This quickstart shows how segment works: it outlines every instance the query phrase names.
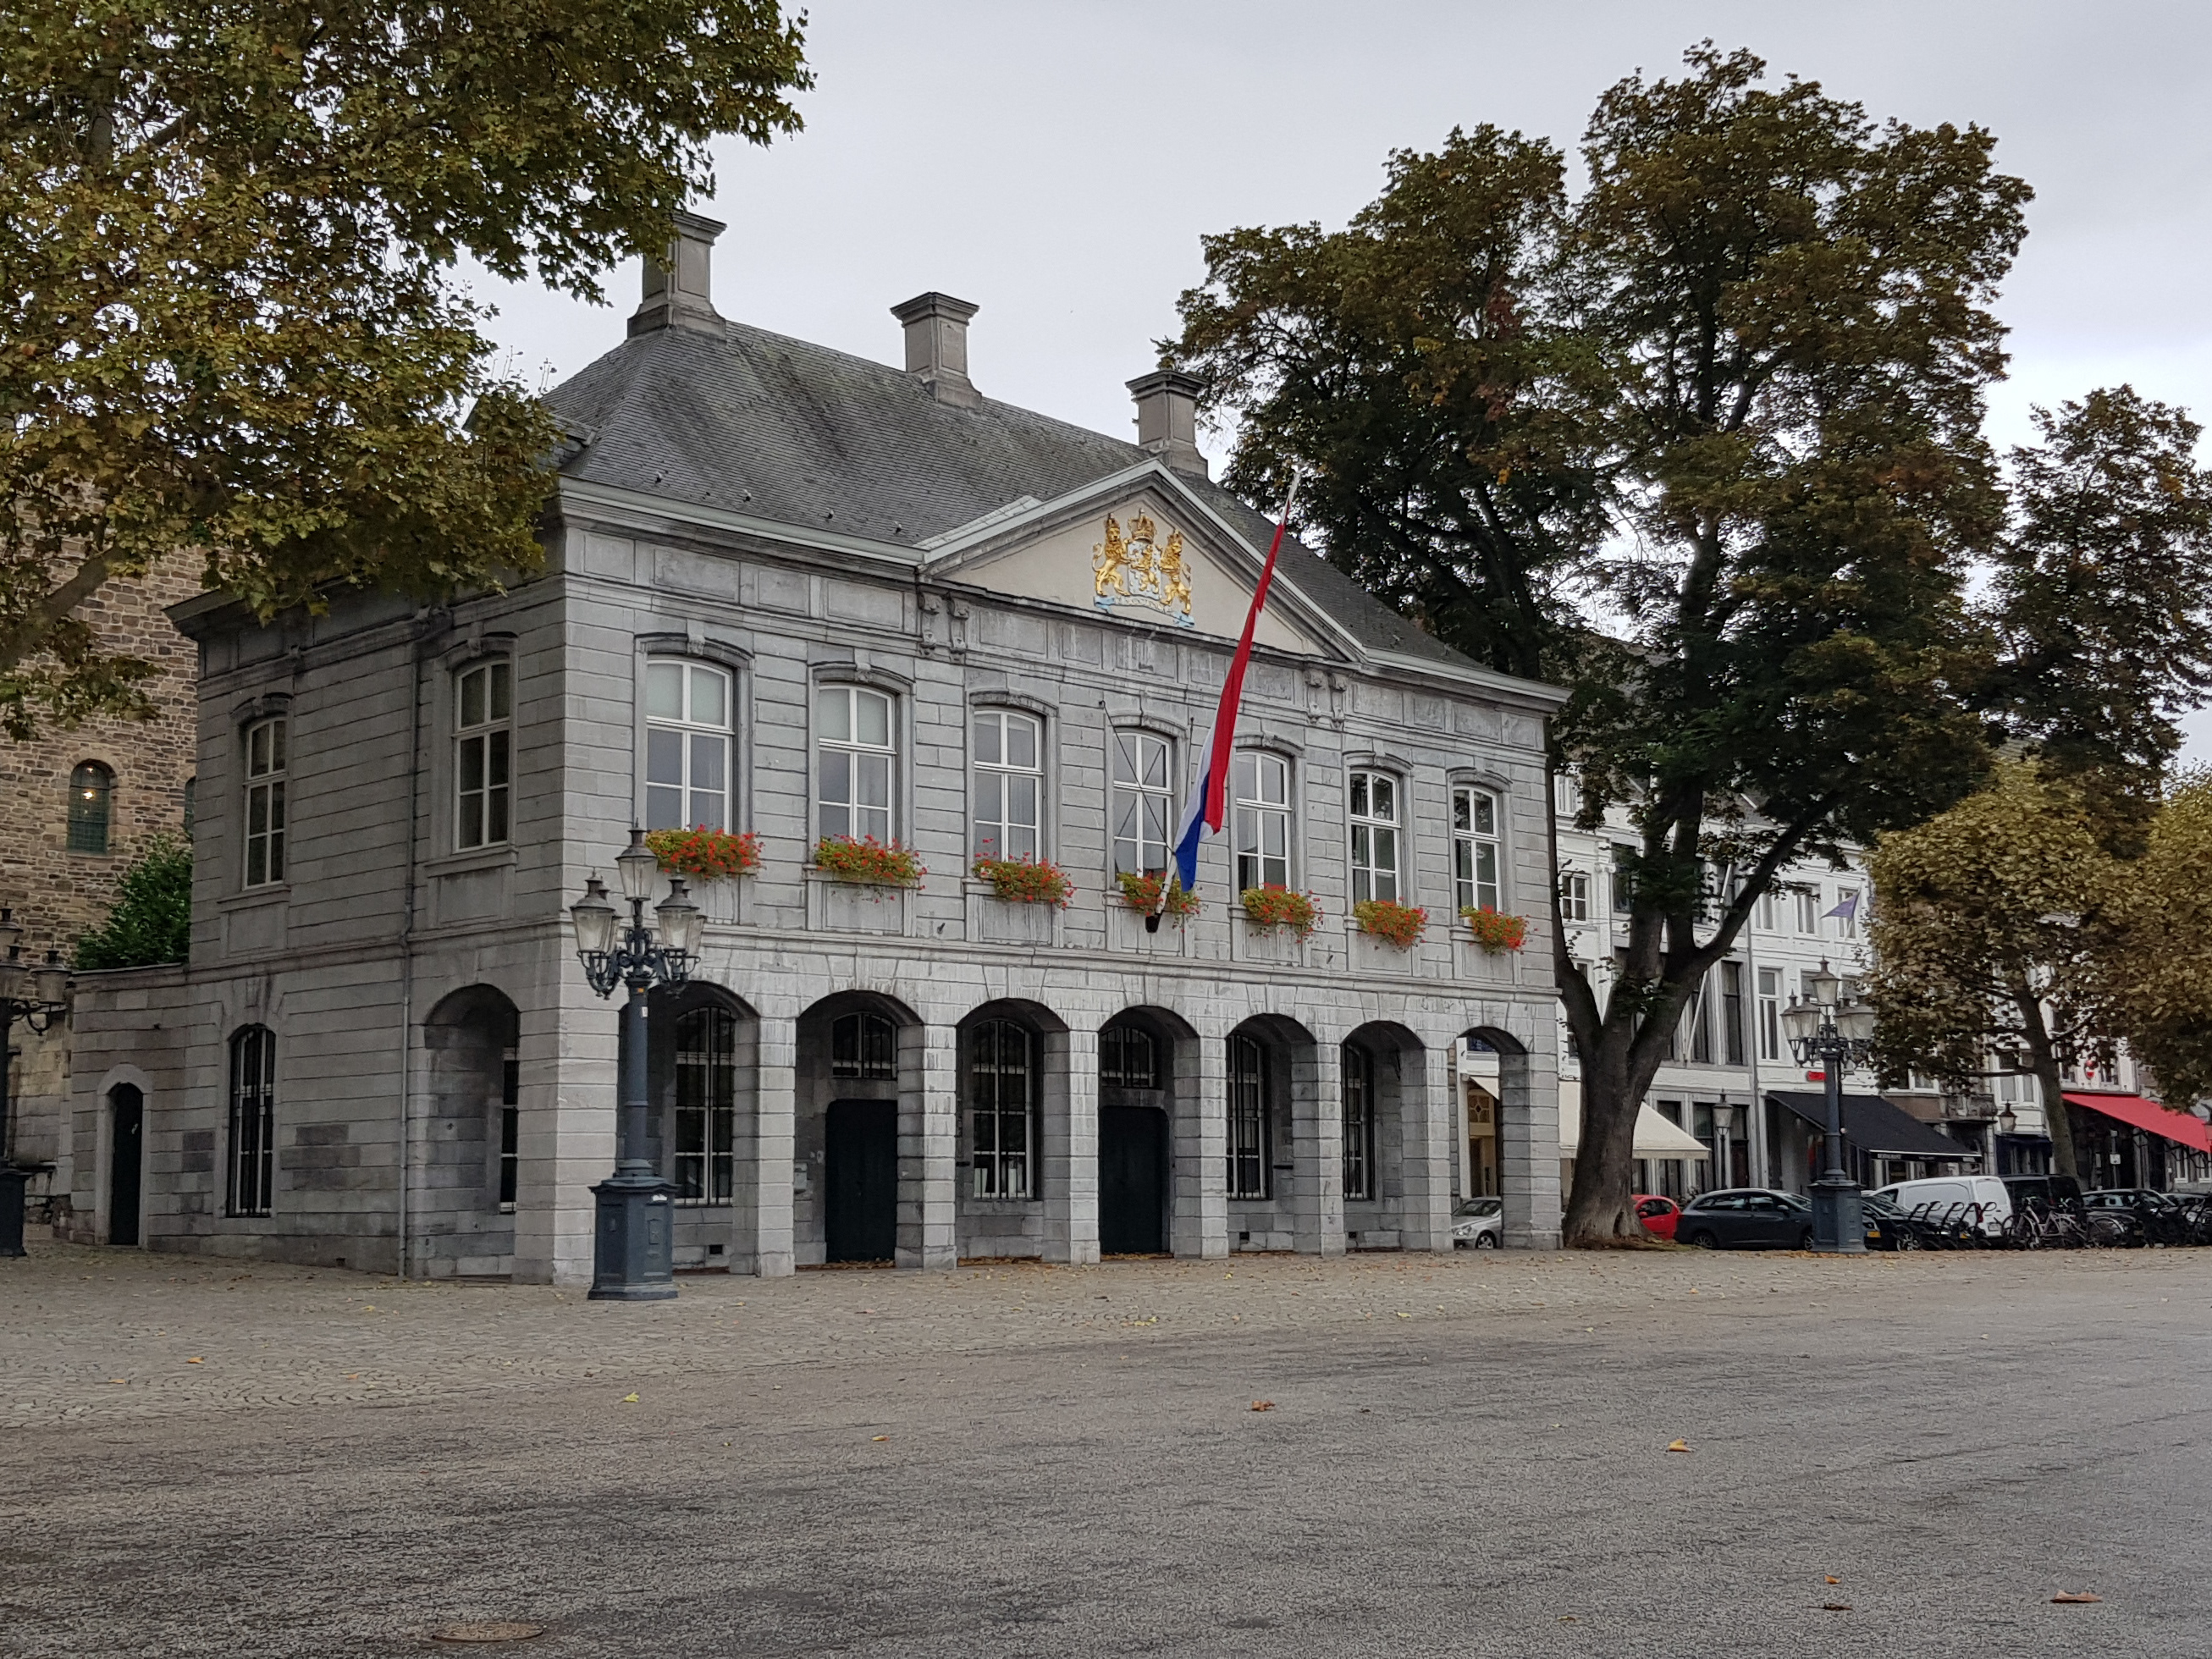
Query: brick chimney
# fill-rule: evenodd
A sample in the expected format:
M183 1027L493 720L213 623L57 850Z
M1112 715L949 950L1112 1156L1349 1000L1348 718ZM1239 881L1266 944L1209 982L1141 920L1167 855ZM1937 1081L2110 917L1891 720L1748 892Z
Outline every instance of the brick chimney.
M712 246L726 225L681 210L674 216L675 234L665 260L647 259L644 265L643 296L640 306L629 320L628 331L632 337L663 329L674 328L720 336L726 325L711 301L710 271Z
M932 290L890 308L903 326L907 372L918 377L937 400L965 406L979 403L981 396L968 376L967 324L980 307Z
M1138 442L1146 450L1162 458L1171 470L1202 477L1210 477L1210 465L1195 444L1197 400L1206 389L1206 382L1183 372L1164 368L1126 383L1137 404Z

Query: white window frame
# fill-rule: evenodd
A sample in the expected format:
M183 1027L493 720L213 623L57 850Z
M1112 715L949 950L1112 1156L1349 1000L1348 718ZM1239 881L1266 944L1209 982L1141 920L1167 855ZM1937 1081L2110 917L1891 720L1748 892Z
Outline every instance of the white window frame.
M457 670L453 677L455 849L465 851L507 845L513 836L513 669L511 660L504 656L481 659ZM471 708L471 687L481 684L483 698L476 708Z
M249 725L245 734L246 781L244 793L242 885L248 889L280 885L284 882L289 755L288 717L279 715Z
M1237 891L1275 885L1287 889L1294 885L1292 797L1295 781L1288 759L1267 750L1237 750L1233 755L1231 793ZM1279 796L1270 793L1271 785L1279 787Z
M1503 914L1507 905L1503 839L1504 799L1499 792L1479 784L1455 784L1451 793L1455 910L1487 908Z
M1820 890L1817 884L1798 886L1796 890L1797 915L1796 931L1800 936L1817 938L1819 933Z
M1852 914L1833 916L1837 938L1844 940L1856 939L1858 933L1856 914L1855 909ZM1858 896L1859 889L1839 886L1836 890L1834 905L1829 906L1831 909Z
M1124 727L1111 732L1109 778L1109 825L1113 873L1152 876L1164 873L1171 859L1175 806L1173 793L1175 745L1167 737L1139 728Z
M1756 986L1758 1057L1761 1061L1778 1061L1783 1058L1780 1019L1783 1005L1783 971L1780 968L1761 967L1757 969Z
M1349 850L1352 901L1402 901L1404 847L1404 787L1396 775L1369 767L1352 769L1347 779L1347 809L1350 823Z
M1036 715L1017 708L988 706L970 711L970 857L1037 860L1045 854L1045 722ZM1029 755L1025 763L1018 757L1024 739Z
M1563 921L1570 923L1588 923L1592 920L1591 905L1591 877L1588 872L1574 869L1563 871L1560 878L1560 908Z
M863 684L830 682L816 687L815 792L817 835L893 843L898 836L900 702L893 693ZM860 711L879 702L883 709L882 742L854 735L866 727ZM842 798L831 797L831 777L841 770L847 782ZM880 776L881 790L870 792L866 784L872 772ZM880 803L863 799L869 793L880 793Z
M726 667L684 658L654 657L646 663L645 827L649 830L666 829L728 830L733 823L735 676ZM719 696L720 719L713 717L713 701ZM719 772L720 785L707 781Z

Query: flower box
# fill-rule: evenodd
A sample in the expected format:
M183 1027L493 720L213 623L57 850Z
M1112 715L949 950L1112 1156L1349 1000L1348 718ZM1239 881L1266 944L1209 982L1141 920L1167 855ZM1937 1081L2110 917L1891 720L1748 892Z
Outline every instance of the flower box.
M1116 878L1123 904L1130 910L1146 916L1158 912L1179 922L1198 914L1202 902L1181 886L1179 878L1165 873L1156 876L1122 872ZM1168 884L1164 905L1161 902L1162 884Z
M816 868L837 879L852 883L896 887L915 887L927 872L915 852L896 842L882 843L872 837L824 836L816 844L811 862Z
M1292 932L1302 940L1311 934L1321 921L1321 909L1308 893L1272 884L1243 890L1239 899L1249 921L1256 927Z
M971 866L971 875L989 885L999 899L1012 903L1042 904L1065 908L1071 901L1074 886L1072 878L1048 860L977 858Z
M1521 951L1525 942L1528 924L1525 918L1516 915L1503 914L1486 907L1463 908L1460 914L1468 925L1475 942L1488 952Z
M1358 930L1403 950L1416 945L1423 936L1428 919L1427 909L1389 900L1369 900L1358 902L1353 908L1353 920Z
M755 874L763 863L759 837L756 832L734 833L699 828L688 830L672 829L648 833L645 844L654 853L664 872L705 883Z

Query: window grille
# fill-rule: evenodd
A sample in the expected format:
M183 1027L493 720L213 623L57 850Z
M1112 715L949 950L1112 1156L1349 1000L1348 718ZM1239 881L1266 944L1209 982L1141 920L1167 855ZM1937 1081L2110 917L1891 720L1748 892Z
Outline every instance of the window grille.
M1266 1050L1255 1038L1235 1035L1229 1039L1229 1115L1227 1194L1231 1199L1262 1200L1271 1197L1270 1097Z
M1400 896L1401 849L1400 845L1401 811L1398 781L1387 774L1354 770L1350 777L1351 860L1352 899L1356 902L1370 900L1396 901Z
M1010 1021L985 1021L969 1032L968 1079L973 1147L973 1193L979 1197L1026 1199L1035 1196L1033 1059L1031 1033Z
M972 853L976 858L1034 859L1039 856L1042 787L1041 723L1033 717L1013 710L978 710L973 718Z
M113 773L100 763L87 762L76 767L70 777L65 846L71 852L104 854L109 851Z
M728 830L731 777L732 677L720 669L683 661L651 661L647 665L646 829Z
M1138 1025L1108 1027L1099 1036L1099 1080L1103 1085L1139 1089L1158 1089L1161 1085L1158 1051L1152 1034Z
M1114 733L1110 787L1114 867L1115 873L1153 874L1165 872L1170 857L1170 833L1173 811L1170 744L1164 738L1139 731L1118 731Z
M892 802L896 749L893 737L891 698L882 693L852 685L822 687L817 697L818 834L890 842L894 833Z
M1276 755L1244 750L1235 755L1232 764L1237 888L1240 890L1267 886L1288 887L1291 884L1288 853L1291 823L1288 763Z
M896 1076L896 1029L890 1020L879 1015L865 1012L847 1014L834 1020L831 1036L831 1074L834 1079L895 1080Z
M710 1005L684 1012L676 1021L674 1132L672 1178L676 1189L674 1202L686 1206L725 1206L732 1203L734 1181L735 1054L737 1020L728 1008Z
M268 1216L272 1211L274 1158L274 1033L265 1027L252 1026L240 1031L232 1039L226 1210L233 1217Z
M512 668L502 659L478 664L457 676L456 716L456 847L462 849L502 844L509 839L512 755Z
M515 1211L519 1185L519 1054L512 1047L502 1051L500 1121L499 1210L506 1214Z
M250 727L246 734L246 830L243 884L249 888L277 884L284 880L286 828L287 720L280 718L264 720Z
M1341 1048L1343 1197L1348 1200L1368 1200L1374 1197L1375 1080L1373 1056L1367 1049L1348 1042Z
M1501 854L1498 826L1498 805L1496 796L1487 790L1462 787L1453 791L1455 893L1456 908L1502 910Z

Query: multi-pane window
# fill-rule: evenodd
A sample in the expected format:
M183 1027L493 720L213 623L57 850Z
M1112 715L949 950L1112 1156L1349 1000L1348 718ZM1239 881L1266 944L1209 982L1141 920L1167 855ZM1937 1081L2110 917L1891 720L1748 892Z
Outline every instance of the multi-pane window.
M1634 896L1633 872L1637 849L1623 843L1610 843L1611 908L1615 915L1627 915L1632 914Z
M1114 872L1145 875L1164 872L1170 860L1170 829L1173 807L1170 776L1170 746L1165 738L1146 732L1122 730L1113 732L1110 784Z
M1581 811L1582 795L1578 780L1571 769L1563 769L1555 777L1555 803L1557 814L1562 818L1571 818Z
M1780 1017L1783 1001L1781 969L1763 967L1757 970L1758 1030L1758 1054L1761 1060L1778 1060L1782 1055Z
M1729 960L1720 964L1722 981L1722 1022L1724 1064L1739 1066L1746 1063L1744 1025L1744 964Z
M1027 1030L1009 1021L997 1020L979 1024L969 1036L968 1085L972 1142L973 1193L979 1197L1026 1199L1034 1195L1034 1114L1032 1036Z
M729 827L731 762L732 677L721 669L689 661L650 661L647 667L646 828L723 830Z
M1560 880L1561 914L1564 921L1571 923L1589 921L1591 917L1590 878L1588 873L1576 871L1563 872Z
M1373 1055L1367 1049L1348 1042L1341 1047L1343 1196L1348 1200L1370 1200L1374 1194L1375 1077Z
M519 1087L520 1072L518 1050L508 1047L502 1053L501 1097L499 1117L500 1145L498 1171L498 1197L500 1212L512 1213L515 1209L519 1188Z
M1237 889L1242 890L1268 886L1290 886L1290 768L1279 756L1243 750L1234 756L1232 765L1233 821Z
M1350 775L1351 860L1352 901L1380 900L1395 902L1400 898L1401 843L1401 792L1397 780L1385 773L1355 770Z
M1779 895L1771 887L1761 894L1758 901L1757 924L1759 930L1771 933L1779 930L1780 904Z
M1470 787L1455 787L1452 795L1455 903L1457 909L1502 909L1501 867L1498 799L1492 792Z
M105 854L109 850L113 774L106 765L88 761L76 767L70 777L66 831L66 848L71 852Z
M1099 1036L1099 1080L1103 1085L1148 1090L1161 1087L1157 1045L1152 1034L1141 1027L1123 1024L1103 1030Z
M1266 1050L1255 1039L1234 1035L1229 1040L1227 1196L1232 1199L1264 1200L1270 1196L1269 1094Z
M672 1178L677 1204L690 1206L726 1205L732 1202L734 1175L735 1066L736 1018L726 1007L711 1005L687 1011L676 1020Z
M842 1016L833 1022L831 1034L831 1075L834 1079L893 1080L896 1076L896 1029L886 1017L863 1011Z
M836 685L822 687L817 694L818 834L889 842L893 837L892 799L896 753L891 697L863 687Z
M1857 892L1853 889L1839 888L1837 896L1838 913L1834 917L1837 937L1844 939L1856 939L1858 932L1856 908Z
M1819 889L1815 887L1799 887L1795 892L1796 915L1796 932L1802 936L1817 936L1819 930Z
M252 1026L240 1030L232 1038L226 1195L226 1212L233 1217L266 1216L271 1213L274 1162L274 1033L265 1027Z
M249 728L246 738L246 770L244 885L250 888L281 883L285 877L287 721L278 718L263 720Z
M1005 709L979 709L973 717L972 854L976 858L1034 860L1039 855L1042 775L1040 722L1031 715Z
M456 678L456 847L464 849L505 843L509 838L512 760L512 666L503 659L484 662L462 671Z

